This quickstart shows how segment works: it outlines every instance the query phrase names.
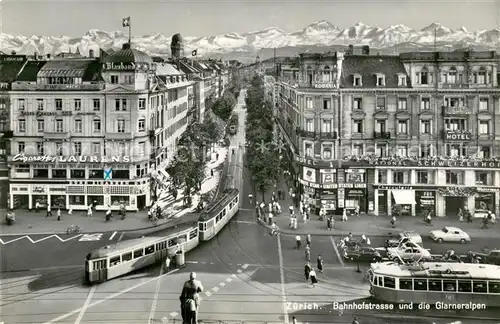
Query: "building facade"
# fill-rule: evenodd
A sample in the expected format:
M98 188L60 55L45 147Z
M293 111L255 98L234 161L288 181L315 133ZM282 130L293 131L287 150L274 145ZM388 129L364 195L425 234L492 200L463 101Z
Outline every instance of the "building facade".
M333 209L342 208L354 209L357 205L362 212L381 214L401 213L415 216L431 212L437 216L456 215L459 209L467 208L474 213L489 210L498 215L499 207L500 172L498 163L500 130L497 115L500 111L497 71L498 58L494 52L407 53L396 56L369 56L369 49L365 47L362 55L330 55L308 54L281 63L278 85L278 124L283 141L288 142L291 165L298 175L297 186L303 199L316 206L327 205ZM338 83L334 82L333 71L339 74ZM336 60L337 67L332 69Z

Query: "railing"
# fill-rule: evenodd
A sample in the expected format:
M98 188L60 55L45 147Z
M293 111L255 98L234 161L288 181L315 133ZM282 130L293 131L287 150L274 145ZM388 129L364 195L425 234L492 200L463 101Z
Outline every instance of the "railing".
M104 89L105 85L101 83L99 84L38 84L16 83L12 83L12 90L25 90L29 91L38 90L43 90L50 91L55 90L60 91L64 90L73 91L96 91Z
M462 105L460 106L450 107L446 106L442 106L442 114L445 115L468 115L472 113L468 108L467 106Z
M440 86L444 89L465 89L470 88L469 84L459 83L461 84L453 83L444 83Z
M303 130L299 128L297 128L296 131L297 135L303 137L311 138L315 138L316 137L316 133L315 132Z
M391 137L391 133L389 132L374 132L374 138L377 139L390 139Z

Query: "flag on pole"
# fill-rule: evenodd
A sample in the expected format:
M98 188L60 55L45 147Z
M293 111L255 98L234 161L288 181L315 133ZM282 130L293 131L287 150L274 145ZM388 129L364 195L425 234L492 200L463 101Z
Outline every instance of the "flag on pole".
M197 56L197 49L196 49L192 51L192 56L194 56L192 57Z
M122 21L122 26L125 27L129 27L130 25L130 17L125 17L127 18L123 18Z

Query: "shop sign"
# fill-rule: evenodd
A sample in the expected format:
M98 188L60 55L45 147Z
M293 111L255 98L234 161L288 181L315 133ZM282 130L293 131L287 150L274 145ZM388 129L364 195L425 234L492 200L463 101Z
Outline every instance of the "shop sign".
M316 189L333 189L337 188L337 184L336 183L332 184L320 184L308 182L301 179L299 179L299 182L305 186L308 187Z
M52 192L66 192L66 189L64 188L49 188L49 191Z
M478 192L489 193L493 193L499 191L499 189L495 188L484 188L478 187L477 190Z
M445 139L448 140L460 140L467 141L471 140L471 136L472 137L470 132L460 132L450 131L446 131L445 135Z
M35 186L32 188L32 192L35 193L44 193L45 191L45 187L39 186Z
M131 161L130 156L113 156L109 157L99 156L53 156L49 155L39 156L28 156L24 154L17 154L12 158L12 162L35 163L127 163Z
M366 188L366 183L339 183L338 186L338 188Z
M335 83L331 82L326 82L320 83L322 82L317 82L313 84L313 88L320 89L335 89L336 87Z
M17 55L13 54L15 55L0 55L0 61L7 62L22 62L26 60L28 58L24 55Z
M429 159L415 160L412 159L404 160L376 159L372 160L360 161L343 162L346 164L360 164L362 163L374 166L383 166L406 167L442 167L465 168L500 168L500 162L496 161L462 161L455 159L437 159L433 160Z
M136 68L136 64L131 62L129 63L125 63L121 62L119 63L109 62L105 62L107 63L103 63L102 67L104 71L110 70L117 71L134 71Z
M380 185L378 188L378 189L383 190L412 190L415 189L411 186L402 186L394 185L396 186L386 185Z
M70 116L75 115L79 116L92 115L96 115L96 112L77 112L73 114L73 112L71 111L54 111L50 112L44 111L22 111L20 112L21 116Z

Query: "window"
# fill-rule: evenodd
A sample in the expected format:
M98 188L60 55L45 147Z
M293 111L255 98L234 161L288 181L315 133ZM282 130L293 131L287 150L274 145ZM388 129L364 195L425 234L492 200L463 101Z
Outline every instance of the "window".
M145 255L148 255L154 253L155 249L154 251L154 245L152 245L145 248Z
M331 133L332 131L332 120L330 119L325 119L321 121L323 122L322 123L321 132L326 133Z
M429 172L427 171L417 171L417 183L420 184L429 184Z
M39 111L43 111L44 109L44 100L42 99L38 99L36 100L37 106L37 110Z
M357 133L359 134L364 133L363 120L354 120L353 123L353 133Z
M322 82L330 82L331 80L331 72L329 67L327 66L325 66L325 67L322 74Z
M310 97L306 97L306 109L313 109L313 99Z
M479 110L483 111L487 111L488 109L488 105L489 101L488 98L480 98L479 103Z
M82 107L81 99L75 99L74 102L74 110L76 111L80 111Z
M130 253L126 253L122 255L122 262L124 262L132 260L132 252L128 252Z
M463 182L463 176L462 172L458 171L447 170L445 171L446 179L446 184L452 184L461 185Z
M406 86L406 76L402 75L399 75L398 78L398 86Z
M465 146L463 146L460 144L445 144L446 154L447 156L454 157L465 156L467 151Z
M55 123L56 125L56 129L55 131L60 133L64 132L63 123L63 119L56 119Z
M461 292L472 292L472 283L471 281L463 280L458 280L458 291Z
M413 284L412 279L399 279L399 286L401 290L413 290Z
M405 98L398 98L398 110L407 110L407 99Z
M385 97L377 97L377 104L376 109L380 110L384 110L385 108Z
M145 119L141 119L143 118L139 119L138 124L138 131L140 132L144 132L146 127L145 123Z
M79 156L82 154L82 143L80 142L74 142L73 145L73 150L74 155Z
M311 143L305 143L305 156L308 157L312 157L313 155L313 147Z
M353 146L353 155L360 156L364 155L364 149L362 144L356 144L354 145Z
M134 82L134 76L132 75L125 75L124 78L124 83L127 84L133 84Z
M408 134L408 120L398 120L398 133L401 134Z
M36 144L37 154L40 155L45 155L44 144L44 142L37 142Z
M93 155L101 155L101 146L99 142L93 142L91 145L91 151Z
M359 75L355 75L353 79L353 86L362 86L362 77Z
M480 146L479 151L479 157L485 159L492 157L491 156L491 147L489 146Z
M324 98L323 101L323 108L324 110L328 110L331 109L331 100L327 98Z
M83 130L82 121L81 119L77 119L74 121L74 125L75 133L82 133Z
M146 148L146 144L145 142L141 142L139 143L138 144L138 149L137 156L144 156L145 154Z
M420 107L421 110L430 110L430 98L421 98Z
M306 131L310 132L314 132L314 120L312 119L306 119Z
M121 102L121 109L122 111L126 111L127 109L127 99L122 99Z
M397 148L397 156L403 157L407 157L408 155L408 145L398 145Z
M18 110L20 111L24 111L26 107L26 104L25 99L18 99Z
M394 184L403 184L408 183L409 178L408 173L407 171L398 170L394 170L393 173L393 179L392 179Z
M414 279L414 290L421 291L427 291L427 280L425 279Z
M431 124L432 126L432 121L430 120L421 120L420 123L420 134L430 134L432 133Z
M93 99L93 111L100 111L100 99Z
M431 84L432 82L432 74L426 71L425 70L425 66L421 73L417 73L417 83L424 85Z
M118 256L110 258L110 267L116 266L117 265L121 263L121 256Z
M477 84L486 84L486 70L485 72L484 68L481 68L479 72L477 74Z
M18 142L18 151L19 155L20 153L24 153L25 151L25 142Z
M331 160L332 158L332 145L323 145L322 153L323 159L327 160Z
M395 278L389 277L384 277L384 287L389 288L395 288Z
M387 155L388 148L387 144L376 144L376 150L375 154L380 157L386 157Z
M445 128L446 130L451 131L465 131L468 129L467 124L467 120L465 119L446 119L444 120Z
M472 287L473 293L487 293L487 282L485 281L478 281L474 280L472 283Z
M488 135L490 133L489 128L489 126L490 122L486 120L480 120L479 123L479 134L482 135Z
M121 99L115 99L115 111L120 111L121 103Z
M420 147L420 157L423 158L430 157L432 152L432 146L429 144L421 144Z
M121 119L120 119L118 120L117 121L117 132L120 133L125 133L125 120Z
M429 291L442 291L442 280L434 279L430 279L428 280L429 286Z
M144 254L144 253L143 249L138 249L140 250L135 250L133 254L134 258L138 258L143 256Z
M488 285L489 287L489 293L494 293L496 294L500 293L500 282L489 281Z
M451 67L449 71L448 72L447 79L447 83L456 83L457 81L457 71L455 67Z
M354 98L353 101L353 110L360 110L364 109L362 107L362 98Z
M94 119L93 122L93 132L96 133L100 133L101 131L101 121L98 119Z
M118 75L111 75L110 78L111 84L118 84Z
M19 120L18 121L18 132L22 133L26 132L26 121L27 120L21 119Z
M63 143L61 142L57 142L55 143L56 145L56 155L61 156L62 156L64 152L63 151Z
M44 120L42 119L38 120L37 121L37 132L44 132L45 124Z
M383 183L381 184L387 183L387 178L388 180L387 173L388 175L387 170L378 170L378 174L377 179L378 177L378 183Z
M381 133L387 132L386 131L386 120L381 120L379 118L376 122L375 126L376 132Z
M377 86L385 86L385 78L386 77L379 75L375 78L377 78L377 81L376 82Z
M56 110L61 111L63 108L63 104L62 99L55 99L55 106Z
M146 99L142 98L140 98L138 102L138 109L141 110L145 110L146 108Z

